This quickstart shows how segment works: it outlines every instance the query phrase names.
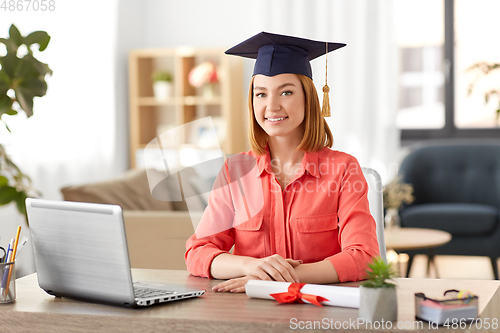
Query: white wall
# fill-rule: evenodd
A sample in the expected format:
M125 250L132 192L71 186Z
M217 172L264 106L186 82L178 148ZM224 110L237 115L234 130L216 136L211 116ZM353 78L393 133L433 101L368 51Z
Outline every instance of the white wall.
M118 30L119 49L118 53L119 61L125 64L127 52L133 48L149 48L187 46L230 47L262 31L294 35L311 39L344 42L349 45L329 56L329 74L330 98L333 116L327 119L334 134L335 148L352 154L357 157L362 165L377 168L384 178L390 178L395 169L396 155L399 145L399 134L394 122L397 103L397 59L394 29L392 25L392 1L377 2L368 0L271 0L238 1L228 0L166 0L151 0L139 1L128 0L120 2L120 11L131 14L122 22L138 28L132 33L121 25ZM324 85L325 69L324 56L312 61L314 80L319 93ZM245 60L245 78L243 96L245 96L253 68L254 60ZM127 106L127 89L117 90L117 105ZM117 73L119 81L123 78L123 73Z

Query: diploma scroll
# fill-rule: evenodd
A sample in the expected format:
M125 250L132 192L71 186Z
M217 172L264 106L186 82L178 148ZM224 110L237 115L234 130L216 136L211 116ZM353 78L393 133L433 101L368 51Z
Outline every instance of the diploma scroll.
M325 285L307 284L302 287L300 293L320 296L325 298L329 301L322 302L323 305L346 307L353 308L359 308L360 298L360 293L359 288L353 287L331 286ZM246 285L246 293L248 297L275 300L270 294L282 293L286 293L291 283L273 281L253 280L249 280ZM306 300L302 300L306 303L311 303Z

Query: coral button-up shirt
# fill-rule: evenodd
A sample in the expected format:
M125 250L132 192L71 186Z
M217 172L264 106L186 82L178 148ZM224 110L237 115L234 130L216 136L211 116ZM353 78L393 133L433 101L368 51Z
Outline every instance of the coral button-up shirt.
M209 198L209 202L195 234L187 240L185 259L189 271L196 276L209 277L212 260L221 253L229 253L234 244L233 254L261 258L275 254L309 263L330 260L337 272L340 282L364 279L368 262L379 253L375 222L369 210L367 195L368 187L360 166L355 158L345 153L325 148L320 151L305 153L299 171L289 184L282 190L272 169L269 151L264 155L258 156L251 152L235 155L251 158L254 162L253 166L247 161L241 160L231 164L226 161L225 170L219 174Z

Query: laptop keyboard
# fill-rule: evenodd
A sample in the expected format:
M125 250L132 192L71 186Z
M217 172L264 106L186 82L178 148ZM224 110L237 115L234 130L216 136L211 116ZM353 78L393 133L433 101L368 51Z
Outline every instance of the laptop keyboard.
M163 290L148 288L138 287L134 287L134 294L136 298L144 298L159 297L173 294L174 292Z

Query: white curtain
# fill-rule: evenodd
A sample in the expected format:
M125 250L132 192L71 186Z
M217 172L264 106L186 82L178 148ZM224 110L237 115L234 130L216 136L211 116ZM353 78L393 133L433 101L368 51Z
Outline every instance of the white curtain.
M397 171L397 162L399 147L399 132L395 124L398 97L397 78L398 58L394 27L393 8L393 1L351 0L318 0L314 1L292 0L280 0L262 1L258 5L264 14L259 17L261 30L299 36L313 39L347 43L346 47L328 54L328 84L330 88L330 100L332 111L332 117L327 119L334 136L334 149L342 150L355 156L362 166L375 168L381 175L384 183L390 181ZM322 101L322 88L325 82L325 56L312 61L314 81Z

